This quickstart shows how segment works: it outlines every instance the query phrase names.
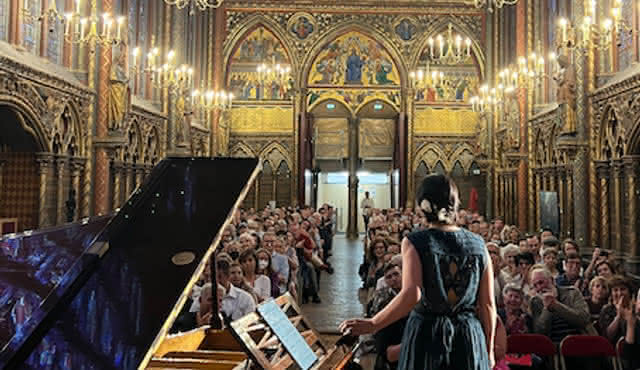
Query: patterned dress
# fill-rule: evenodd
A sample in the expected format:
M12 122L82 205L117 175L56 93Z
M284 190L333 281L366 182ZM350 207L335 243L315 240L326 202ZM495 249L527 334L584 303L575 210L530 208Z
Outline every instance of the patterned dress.
M422 268L423 285L421 298L410 314L404 332L398 369L489 370L489 365L484 332L476 313L476 307L479 285L488 260L484 243L479 236L463 229L451 232L431 229L412 233L408 237L418 252Z

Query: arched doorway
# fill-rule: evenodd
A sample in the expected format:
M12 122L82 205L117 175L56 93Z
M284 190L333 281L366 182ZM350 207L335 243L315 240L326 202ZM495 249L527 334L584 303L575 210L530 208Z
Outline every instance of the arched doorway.
M38 153L46 151L32 126L27 124L22 113L7 105L0 105L0 119L2 123L2 133L0 137L0 218L9 223L15 221L15 230L11 230L10 224L6 224L4 232L25 230L38 228L40 221L39 215L40 201L40 181L38 161Z

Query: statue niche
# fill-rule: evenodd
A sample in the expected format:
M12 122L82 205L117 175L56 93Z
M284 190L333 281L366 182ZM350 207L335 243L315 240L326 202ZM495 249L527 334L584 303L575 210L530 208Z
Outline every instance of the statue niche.
M124 127L124 123L126 115L129 110L131 103L131 93L129 85L129 80L126 63L127 54L126 49L126 44L122 43L113 49L113 57L111 65L108 101L108 119L109 129L118 130Z
M576 72L574 67L566 56L560 56L558 59L558 64L560 68L554 76L554 79L557 84L557 99L561 109L564 110L564 124L560 134L572 134L576 132Z

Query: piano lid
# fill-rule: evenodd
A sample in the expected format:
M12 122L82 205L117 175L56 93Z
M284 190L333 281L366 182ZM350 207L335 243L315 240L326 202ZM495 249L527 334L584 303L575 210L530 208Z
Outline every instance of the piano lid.
M220 239L220 230L228 224L235 209L241 202L259 171L259 160L250 159L170 158L162 161L152 172L141 188L135 191L131 197L80 259L82 270L21 346L1 355L0 364L12 368L110 368L129 369L145 366L174 320Z

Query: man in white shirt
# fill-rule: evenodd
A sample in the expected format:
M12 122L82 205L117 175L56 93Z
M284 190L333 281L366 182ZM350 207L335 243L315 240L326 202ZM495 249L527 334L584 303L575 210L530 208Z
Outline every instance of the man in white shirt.
M369 219L371 215L371 211L373 210L374 206L374 200L368 196L371 194L367 191L366 193L365 191L365 198L361 200L361 205L364 221L365 226L365 230L368 230Z
M222 311L232 322L256 310L255 302L252 297L246 292L233 286L230 282L230 263L226 258L221 258L216 261L216 272L217 282L225 289L227 293L222 299Z

